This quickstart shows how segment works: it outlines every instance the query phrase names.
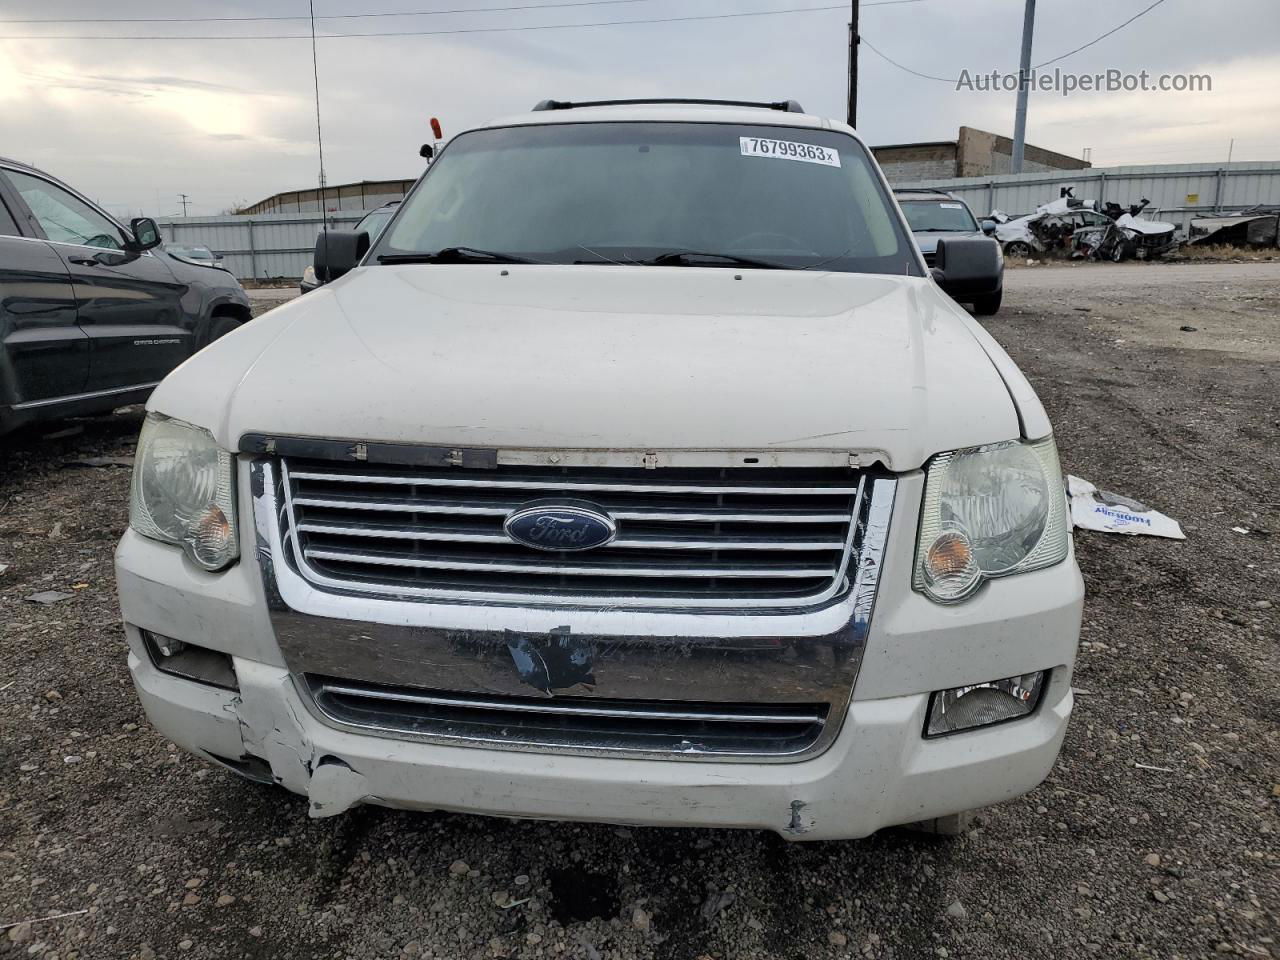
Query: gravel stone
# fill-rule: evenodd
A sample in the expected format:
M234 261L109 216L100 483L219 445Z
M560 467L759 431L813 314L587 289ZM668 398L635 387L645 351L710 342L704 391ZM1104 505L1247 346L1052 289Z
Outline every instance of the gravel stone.
M889 830L856 842L791 844L761 833L554 823L358 807L338 817L311 820L305 797L250 783L171 746L147 724L127 671L110 556L127 524L127 469L64 469L67 461L132 456L142 411L78 420L71 435L23 430L0 441L0 661L0 737L7 761L0 835L0 924L92 907L94 913L8 928L0 955L68 960L258 960L606 960L773 960L777 958L904 960L941 956L1009 960L1031 957L1263 957L1273 953L1280 885L1280 830L1275 821L1280 753L1271 706L1280 687L1280 618L1259 600L1280 601L1280 513L1273 480L1280 472L1280 263L1007 266L1005 306L981 323L1022 367L1052 418L1064 469L1177 517L1189 537L1185 543L1077 531L1074 546L1087 586L1073 719L1049 779L1026 796L979 813L979 828L954 841ZM595 893L607 877L614 888L594 898L550 878L563 870ZM733 905L702 918L710 892L734 894ZM527 904L500 910L489 898L499 885ZM47 607L24 599L46 589L70 595ZM236 904L217 911L215 892L233 890ZM647 932L634 923L637 905L651 918ZM1176 331L1185 322L1201 328L1194 338ZM958 900L969 920L947 917Z

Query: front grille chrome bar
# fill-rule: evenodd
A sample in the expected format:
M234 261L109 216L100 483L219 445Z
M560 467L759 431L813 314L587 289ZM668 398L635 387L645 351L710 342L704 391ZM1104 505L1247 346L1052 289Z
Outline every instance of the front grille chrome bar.
M313 548L307 547L303 552L307 560L326 560L365 565L381 565L429 570L464 570L497 573L518 573L534 575L566 575L623 577L756 578L800 578L829 577L835 572L830 566L800 566L777 568L766 565L741 563L733 566L702 566L684 563L649 566L620 562L590 565L532 559L526 562L515 562L492 559L462 560Z
M281 459L280 464L281 533L299 573L317 587L377 595L553 605L765 609L813 606L832 600L848 589L847 573L858 508L869 481L850 468L664 468L660 473L624 468L505 468L429 471ZM588 503L614 519L618 534L609 544L584 552L534 551L510 538L502 520L526 505L561 500Z
M639 493L661 493L726 494L743 493L773 495L836 494L853 495L858 492L857 486L821 486L814 484L778 486L745 483L727 484L686 484L619 482L591 482L571 478L546 480L515 476L500 479L383 474L352 474L340 472L318 472L310 470L294 470L293 479L341 483L381 484L474 489L513 489L561 492L578 492L599 491Z

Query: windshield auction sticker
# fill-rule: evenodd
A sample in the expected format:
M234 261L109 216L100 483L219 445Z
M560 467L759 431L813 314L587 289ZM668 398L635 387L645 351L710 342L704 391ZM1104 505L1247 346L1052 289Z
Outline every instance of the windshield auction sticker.
M750 137L740 137L741 154L745 156L784 159L840 167L841 163L838 151L826 147L798 142Z

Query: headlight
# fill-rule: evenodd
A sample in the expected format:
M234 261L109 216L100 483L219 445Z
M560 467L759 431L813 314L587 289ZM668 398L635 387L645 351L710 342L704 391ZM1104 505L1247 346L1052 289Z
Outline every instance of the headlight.
M929 466L923 505L913 585L939 602L956 602L968 596L986 579L1038 569L1061 561L1067 554L1069 535L1060 467L1053 436L1034 442L1010 441L938 455Z
M318 283L314 267L313 265L309 265L304 268L302 276L302 282L308 284L316 285Z
M182 547L194 562L211 571L223 568L238 557L233 470L234 460L230 453L219 448L210 433L192 425L150 413L144 423L136 453L130 501L130 526L143 536Z

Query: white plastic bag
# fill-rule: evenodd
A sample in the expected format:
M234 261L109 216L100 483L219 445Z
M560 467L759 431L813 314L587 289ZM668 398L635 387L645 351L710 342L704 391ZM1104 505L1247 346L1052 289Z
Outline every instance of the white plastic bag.
M1071 518L1074 527L1110 533L1155 536L1181 540L1186 539L1177 521L1137 501L1108 491L1100 490L1091 483L1074 476L1067 476Z

